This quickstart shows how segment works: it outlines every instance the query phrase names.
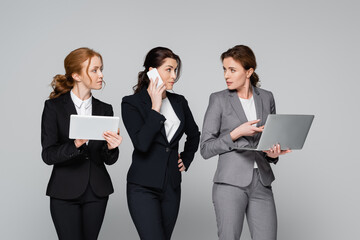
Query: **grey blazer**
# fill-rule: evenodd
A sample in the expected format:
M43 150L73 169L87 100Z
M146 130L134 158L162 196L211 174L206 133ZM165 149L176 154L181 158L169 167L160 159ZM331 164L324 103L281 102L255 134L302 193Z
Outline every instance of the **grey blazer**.
M254 161L257 163L260 174L260 180L264 186L270 186L272 182L275 178L269 163L275 163L279 160L267 157L265 153L256 151L246 151L234 150L234 147L254 147L258 144L261 134L257 134L251 137L241 137L233 142L230 136L230 132L240 125L248 121L236 92L227 89L222 91L211 94L208 107L204 119L200 145L202 158L207 159L219 154L217 169L213 181L217 183L224 183L242 187L248 186L251 182L253 173ZM253 94L257 116L261 120L258 124L258 126L264 125L268 114L276 112L274 98L271 92L253 86Z

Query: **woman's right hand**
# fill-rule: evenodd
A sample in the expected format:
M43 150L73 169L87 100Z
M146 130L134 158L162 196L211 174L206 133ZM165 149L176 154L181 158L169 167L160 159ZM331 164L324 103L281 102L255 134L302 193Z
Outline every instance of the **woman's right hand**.
M242 124L236 128L231 132L230 133L231 139L234 141L241 137L246 136L252 136L258 133L263 131L264 127L264 126L257 127L252 125L257 123L260 122L260 119L256 120L250 121Z
M165 85L163 82L157 89L158 78L156 78L154 82L152 79L151 79L147 90L151 99L152 103L152 109L158 112L160 112L160 108L162 103L162 97L163 93L166 89Z
M76 139L75 138L74 143L77 149L78 148L80 147L87 142L89 140L83 139Z

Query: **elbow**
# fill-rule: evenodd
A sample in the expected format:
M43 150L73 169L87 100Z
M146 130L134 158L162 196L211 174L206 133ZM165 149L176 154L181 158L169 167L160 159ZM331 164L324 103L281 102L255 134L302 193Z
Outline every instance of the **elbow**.
M44 163L48 165L53 165L54 164L53 161L52 162L48 156L47 152L45 151L43 151L42 154L42 158Z
M200 153L202 157L206 160L212 157L213 155L209 153L209 152L206 148L205 146L201 145L200 149Z

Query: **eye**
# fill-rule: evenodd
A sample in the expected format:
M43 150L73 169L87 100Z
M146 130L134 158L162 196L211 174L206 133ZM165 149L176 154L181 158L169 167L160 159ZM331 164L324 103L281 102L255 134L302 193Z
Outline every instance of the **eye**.
M233 69L231 69L231 72L234 73L236 71Z
M171 68L167 68L169 69L166 69L166 71L171 72Z

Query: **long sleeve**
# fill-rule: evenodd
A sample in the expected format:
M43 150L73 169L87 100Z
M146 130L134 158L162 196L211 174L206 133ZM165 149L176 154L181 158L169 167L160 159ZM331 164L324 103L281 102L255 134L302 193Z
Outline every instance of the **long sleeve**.
M184 106L185 120L185 127L184 131L187 137L186 136L186 141L184 145L184 151L180 153L181 157L182 160L185 166L186 170L187 171L193 159L195 154L198 149L200 138L200 134L199 129L194 119L190 109L188 105L188 103L184 97L183 108Z
M232 151L234 147L245 147L250 143L244 138L240 138L233 142L230 135L230 130L226 132L220 132L221 128L222 112L222 107L219 99L217 99L217 94L211 94L208 107L204 119L201 140L200 148L200 152L203 158L206 159L210 158L216 155L231 151Z
M108 165L111 165L115 163L118 159L119 153L119 148L117 147L113 149L109 150L107 144L106 140L103 145L101 157L104 163ZM113 109L111 105L109 109L105 114L105 116L114 116Z
M55 105L53 105L51 101L46 101L45 104L42 116L41 131L42 156L44 162L49 165L61 163L71 160L75 158L82 153L81 148L77 149L75 145L73 140L70 140L64 143L59 143L58 129L57 122L57 117L55 109Z
M153 140L156 135L161 129L166 119L163 115L153 110L149 110L149 112L146 118L147 119L143 119L138 109L124 97L122 103L122 117L124 124L133 144L134 148L142 152L147 152L153 142Z

